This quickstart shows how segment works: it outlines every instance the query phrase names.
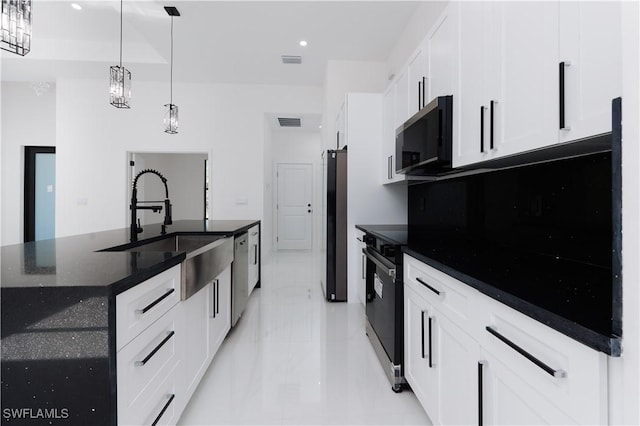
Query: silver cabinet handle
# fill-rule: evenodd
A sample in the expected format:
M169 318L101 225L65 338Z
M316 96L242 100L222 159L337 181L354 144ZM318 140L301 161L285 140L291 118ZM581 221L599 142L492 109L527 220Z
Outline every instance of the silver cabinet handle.
M173 401L175 397L175 394L170 394L169 397L168 401L167 401L158 415L155 419L151 426L156 426L159 421L170 405Z
M173 289L170 289L165 293L161 296L148 305L142 309L141 309L134 311L138 314L144 314L170 295L176 290L172 288Z
M167 335L145 358L141 361L135 361L134 365L139 367L140 366L144 366L162 347L175 335L175 331L171 330Z
M510 347L540 368L552 376L558 378L562 378L566 377L567 373L563 370L559 369L554 369L532 355L519 346L514 343L501 334L493 327L488 326L484 328L491 334L496 337Z

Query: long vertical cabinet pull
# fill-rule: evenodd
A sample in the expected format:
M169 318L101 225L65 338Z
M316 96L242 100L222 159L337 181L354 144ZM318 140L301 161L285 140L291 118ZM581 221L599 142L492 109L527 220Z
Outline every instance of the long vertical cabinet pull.
M429 361L429 368L433 368L434 364L433 363L432 332L432 323L433 317L429 316L428 319L428 341Z
M564 130L568 130L572 129L568 126L566 126L565 119L565 67L570 66L570 62L564 61L559 63L559 129Z
M483 426L483 367L486 361L479 361L478 364L478 426Z
M424 337L425 327L425 316L426 312L422 310L421 315L421 347L422 353L421 351L421 356L424 360L425 356L425 341Z
M175 394L170 394L168 400L165 404L160 412L151 425L152 426L156 426L170 405L173 401L175 397Z
M481 105L480 110L480 152L484 154L484 111L485 107Z
M498 102L491 99L490 104L490 150L494 150L494 105Z
M216 314L219 314L219 302L220 298L219 291L219 280L217 279L215 280L216 288Z
M422 110L423 102L422 96L421 96L423 92L422 87L423 89L423 83L419 81L418 82L418 111Z
M426 92L425 88L426 86L426 78L424 75L422 78L422 106L423 108L426 104L426 96L425 98Z
M215 280L211 283L212 285L212 298L211 313L210 317L212 318L216 318L216 311L217 291L216 286L217 280Z

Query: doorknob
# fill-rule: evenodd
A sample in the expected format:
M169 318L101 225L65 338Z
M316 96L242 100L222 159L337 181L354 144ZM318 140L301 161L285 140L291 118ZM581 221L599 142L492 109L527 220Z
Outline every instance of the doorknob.
M311 213L313 211L310 209L308 209L308 213Z
M308 207L311 207L311 204L309 202Z

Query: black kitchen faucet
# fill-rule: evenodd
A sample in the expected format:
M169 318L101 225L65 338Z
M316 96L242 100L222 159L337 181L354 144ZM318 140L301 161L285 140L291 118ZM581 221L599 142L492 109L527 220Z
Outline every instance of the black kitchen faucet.
M165 213L164 221L161 227L161 233L166 234L166 225L172 225L171 209L171 205L168 194L167 179L158 171L150 169L146 169L139 172L134 179L133 184L130 208L131 212L131 222L130 226L131 238L130 236L131 241L137 241L137 234L142 232L142 228L139 220L137 217L137 210L151 210L154 212L161 212L164 207ZM145 173L151 173L156 175L163 181L165 188L165 196L164 205L153 205L139 206L138 203L158 203L161 201L137 201L137 183L139 178Z

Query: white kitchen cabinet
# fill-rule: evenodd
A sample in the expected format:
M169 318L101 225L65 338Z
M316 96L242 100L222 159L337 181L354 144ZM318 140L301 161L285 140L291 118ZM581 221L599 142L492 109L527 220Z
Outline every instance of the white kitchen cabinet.
M346 143L346 129L345 104L343 103L340 108L338 114L336 118L336 125L335 148L330 149L341 149ZM331 147L334 144L330 144Z
M395 94L394 103L394 120L395 118L394 127L394 142L395 140L395 129L404 124L405 121L410 117L409 112L409 97L408 78L407 69L406 67L399 72L394 81Z
M357 228L355 232L356 233L357 249L360 254L359 261L360 269L360 273L358 276L357 284L358 294L358 298L360 302L364 306L366 306L366 257L363 251L366 247L364 240L365 232Z
M594 350L497 301L405 254L404 284L405 288L405 376L417 397L434 424L478 424L480 414L484 424L606 424L608 417L607 371L607 356ZM525 353L533 357L546 366L533 362ZM431 368L425 361L431 360Z
M408 116L411 117L419 111L430 100L428 88L427 74L428 70L427 63L427 53L426 46L423 42L418 48L409 61L407 69L408 83Z
M533 425L552 424L561 425L576 424L568 416L555 406L529 383L511 369L499 358L489 353L483 351L480 356L481 361L481 383L482 393L480 398L483 409L482 416L483 424L498 425Z
M463 2L459 5L460 27L460 55L458 87L459 106L455 110L459 112L456 120L457 134L453 162L454 168L481 161L515 154L558 143L558 2Z
M433 318L432 308L420 294L411 287L405 285L404 294L404 334L405 355L404 375L412 390L433 422L437 420L439 409L439 400L437 372L433 365L428 364L430 355L429 348L429 317ZM434 332L432 319L431 339L433 339Z
M559 63L564 63L564 99L565 127L559 130L560 142L575 140L611 131L611 99L621 96L622 90L621 14L621 2L616 1L592 2L567 2L561 1L559 5Z
M230 329L231 325L231 266L228 266L209 286L209 301L210 303L208 311L209 333L209 360L212 360Z
M393 82L384 93L383 97L382 128L381 157L381 182L385 184L401 182L407 180L406 174L398 174L395 172L396 164L396 110L395 99L397 87Z
M175 424L186 402L182 373L183 361L183 348L187 341L179 296L180 275L181 267L178 265L151 278L116 296L116 356L117 412L119 424Z
M248 294L250 295L257 284L259 280L260 258L260 238L259 225L256 225L251 228L248 231L249 259L248 284Z
M427 103L436 97L450 95L454 94L455 90L457 55L458 57L458 19L457 15L458 11L458 6L455 2L451 2L445 9L427 36L426 45L427 56L426 59L428 90Z
M182 348L184 361L183 374L187 399L191 397L198 385L200 380L208 368L210 360L209 339L209 330L208 317L210 306L210 289L211 283L187 299L181 302L181 314L186 325L185 332L185 342Z

